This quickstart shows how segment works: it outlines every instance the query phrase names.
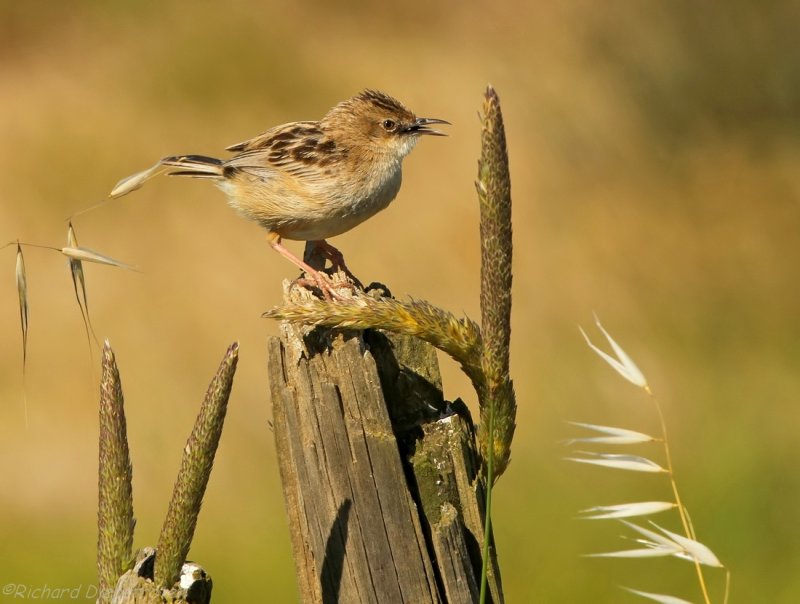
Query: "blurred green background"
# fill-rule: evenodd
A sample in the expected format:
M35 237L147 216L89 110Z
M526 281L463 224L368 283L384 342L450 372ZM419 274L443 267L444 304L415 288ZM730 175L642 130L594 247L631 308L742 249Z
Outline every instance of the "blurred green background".
M418 2L131 2L30 0L0 3L0 243L13 239L63 246L68 215L101 199L117 181L169 153L214 153L280 122L319 118L332 104L367 87L382 88L422 115L450 119L449 139L425 139L406 161L403 191L387 211L334 241L362 281L384 280L394 290L478 318L478 220L473 184L479 147L478 111L487 81L498 89L505 114L513 182L515 245L512 362L520 409L512 465L495 492L496 537L509 602L634 602L617 584L700 600L691 566L680 560L621 561L582 559L581 554L623 547L620 527L575 521L580 507L669 496L664 477L604 471L565 463L569 419L655 431L655 416L645 397L618 377L584 346L576 325L590 326L593 310L639 364L665 407L678 478L699 536L733 570L733 602L800 602L800 447L800 299L800 175L800 5L792 2ZM209 183L161 179L74 221L80 243L140 267L141 274L87 265L89 302L96 331L113 344L122 372L134 469L136 547L155 543L187 434L207 384L230 341L241 341L241 357L228 419L190 557L204 564L215 580L215 601L294 601L296 594L283 502L268 423L265 339L278 329L259 314L281 300L281 279L297 275L293 266L270 251L259 228L238 218ZM0 583L70 588L95 582L98 350L90 357L64 257L45 250L26 249L31 311L26 387L31 426L24 428L21 352L12 247L0 255L0 523ZM446 396L475 403L468 381L444 358ZM720 602L722 574L711 572L712 589Z

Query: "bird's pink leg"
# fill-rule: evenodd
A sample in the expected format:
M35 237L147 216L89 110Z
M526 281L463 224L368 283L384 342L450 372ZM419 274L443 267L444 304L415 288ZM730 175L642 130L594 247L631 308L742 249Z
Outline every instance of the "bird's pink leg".
M343 298L333 290L329 282L324 278L320 272L316 270L296 256L281 243L281 237L276 233L269 233L268 240L271 247L280 254L305 272L314 282L322 292L326 299L335 299L340 300Z

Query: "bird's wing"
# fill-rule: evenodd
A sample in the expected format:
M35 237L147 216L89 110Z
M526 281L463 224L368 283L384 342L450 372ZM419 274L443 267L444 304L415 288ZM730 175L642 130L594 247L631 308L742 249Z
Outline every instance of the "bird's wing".
M224 164L260 177L267 177L277 171L282 171L310 184L318 181L330 179L330 168L347 157L347 151L326 135L317 122L296 122L275 127L256 137L228 148L240 152Z
M283 140L295 138L303 131L315 130L319 130L319 123L311 121L302 121L279 125L271 128L259 135L228 147L225 149L234 152L244 152L256 150L271 146L275 140Z

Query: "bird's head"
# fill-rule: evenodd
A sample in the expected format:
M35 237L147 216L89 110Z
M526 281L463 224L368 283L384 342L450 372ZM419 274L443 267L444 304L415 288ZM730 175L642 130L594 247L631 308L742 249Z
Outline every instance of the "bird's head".
M336 137L348 141L351 145L363 148L365 152L399 161L412 150L421 135L446 136L443 132L430 128L433 124L450 124L446 120L431 118L419 118L394 98L376 90L365 90L359 94L340 103L330 110L322 121L323 126L333 132Z

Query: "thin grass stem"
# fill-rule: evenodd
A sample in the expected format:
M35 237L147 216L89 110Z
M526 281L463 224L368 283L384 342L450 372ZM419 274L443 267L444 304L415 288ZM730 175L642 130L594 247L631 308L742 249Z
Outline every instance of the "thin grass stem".
M480 604L485 604L486 599L488 567L489 565L490 533L492 528L491 521L491 510L494 475L494 411L495 409L494 400L487 401L489 405L488 432L488 441L490 445L487 449L486 472L485 524L484 529L484 536L482 560L480 596L479 598Z
M29 414L28 410L27 387L27 379L25 369L23 366L23 381L22 385L23 389L23 400L24 418L25 426L26 430L29 429Z
M666 423L660 404L652 391L649 387L644 387L650 397L656 409L659 419L662 435L666 463L672 489L675 499L684 531L687 537L696 541L696 537L687 512L683 505L675 478L674 471L669 445ZM700 562L695 558L694 563L705 604L711 604L711 602Z
M725 592L724 595L723 604L728 604L730 591L731 576L731 572L728 568L726 571Z
M61 252L61 248L53 246L39 244L31 243L20 241L18 245L24 246L51 250Z

